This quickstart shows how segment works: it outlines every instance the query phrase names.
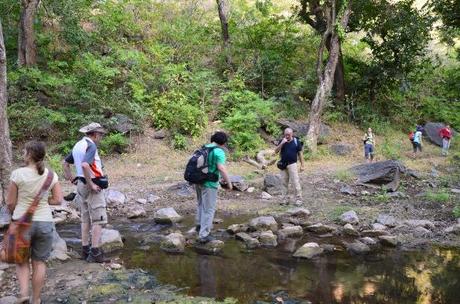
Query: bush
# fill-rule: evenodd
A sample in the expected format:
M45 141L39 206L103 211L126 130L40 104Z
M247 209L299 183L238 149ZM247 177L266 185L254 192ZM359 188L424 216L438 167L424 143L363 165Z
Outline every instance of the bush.
M173 148L177 150L185 150L187 146L187 139L184 135L177 133L179 134L175 134L172 141L173 145Z
M444 190L442 190L438 192L427 191L425 194L425 197L428 201L440 203L443 203L448 201L450 197L449 193Z
M46 160L49 166L56 174L61 175L63 174L62 164L62 160L63 160L62 156L58 154L47 154L47 158Z
M100 149L102 154L109 154L115 152L120 154L126 151L127 147L128 147L129 143L128 139L122 134L118 133L113 133L115 134L110 134L104 137L100 143Z

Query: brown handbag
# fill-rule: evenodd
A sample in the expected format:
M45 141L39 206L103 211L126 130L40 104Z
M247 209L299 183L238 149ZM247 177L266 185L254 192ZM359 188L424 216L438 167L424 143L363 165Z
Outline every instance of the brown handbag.
M40 201L48 190L53 180L54 174L51 170L48 170L48 175L38 194L35 196L33 201L23 216L19 220L11 222L2 242L0 245L0 260L7 263L21 264L29 261L30 255L30 240L25 239L25 235L30 228L33 216L37 208Z

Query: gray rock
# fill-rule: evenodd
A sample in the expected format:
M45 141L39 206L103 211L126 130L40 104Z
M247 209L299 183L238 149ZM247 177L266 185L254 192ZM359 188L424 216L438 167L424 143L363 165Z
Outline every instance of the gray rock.
M261 199L268 200L272 199L273 196L268 193L264 191L261 193Z
M335 245L331 244L320 244L320 247L324 249L325 252L333 253L334 252L338 249L337 248Z
M244 232L241 232L236 234L236 239L243 241L248 249L254 249L260 247L260 243L257 239L252 237L248 234Z
M356 193L353 188L348 185L345 185L340 188L340 193L351 195L356 195Z
M310 224L309 219L309 218L311 214L309 210L304 208L296 207L298 208L292 208L286 211L287 219L289 222L295 225L305 226Z
M56 230L55 230L53 234L53 238L52 249L49 259L50 260L57 260L64 261L70 259L70 258L67 253L67 246L65 240L61 238Z
M168 188L168 192L169 191L181 197L188 198L193 198L195 194L195 190L194 187L187 182L180 182Z
M377 241L374 239L370 237L364 237L359 239L360 242L365 244L369 246L372 246L377 245Z
M0 261L0 270L2 270L2 271L7 269L11 267L15 267L15 265L14 264L10 264L6 263Z
M460 235L460 223L458 223L445 229L444 230L445 233L450 233L458 235Z
M345 224L342 230L342 231L345 235L352 236L359 236L359 232L356 230L354 228L350 223L346 224Z
M348 223L353 224L355 224L359 223L359 219L355 211L353 210L343 213L340 217L340 221L344 224Z
M358 255L363 255L368 254L371 250L369 246L365 244L358 241L354 241L356 242L344 244L350 253Z
M365 230L360 233L364 236L372 237L376 237L385 235L389 235L389 232L384 230Z
M353 146L349 144L343 143L339 143L337 144L332 144L329 149L333 154L340 156L346 156L351 154L353 150Z
M260 234L259 239L261 246L266 247L275 247L278 245L277 240L277 236L270 230L266 231L264 231Z
M306 229L309 231L319 234L325 234L329 233L337 231L336 230L336 228L326 225L321 224L323 223L318 223L316 224L307 226Z
M382 245L390 247L396 247L398 244L399 243L397 238L396 236L384 235L383 236L379 236L378 238L380 241Z
M431 221L427 220L407 220L403 223L410 227L414 228L419 227L423 227L431 230L435 228L435 226Z
M0 304L16 304L18 300L15 296L7 296L0 298Z
M445 127L445 124L441 123L431 122L429 122L425 124L423 132L424 136L431 142L436 145L440 147L442 147L442 139L439 135L439 131L440 129ZM455 137L456 132L454 131L453 133Z
M195 243L195 250L200 253L204 254L213 255L219 254L222 250L224 246L224 242L219 240L214 240L204 244Z
M160 197L154 194L149 194L147 198L147 202L148 204L152 204L156 202L159 198L160 200Z
M458 189L453 188L452 187L451 192L455 194L460 194L460 189Z
M161 129L159 130L154 132L153 137L156 139L164 139L167 135L167 131L163 129Z
M115 124L113 125L113 129L118 132L124 134L126 134L132 131L135 127L132 121L128 116L121 114L115 114L113 118L115 120Z
M102 249L107 253L123 248L124 245L120 234L119 231L112 229L107 229L103 228L101 233L100 244Z
M147 200L142 198L140 198L136 200L136 204L137 203L144 205L147 204Z
M130 207L128 212L127 215L128 218L131 219L142 217L144 217L147 215L146 211L143 207L135 205Z
M397 222L395 218L393 216L386 214L379 214L376 220L376 222L389 227L393 227L397 226Z
M242 192L247 190L249 187L245 180L242 176L231 176L229 177L232 184L232 186L235 190L242 191Z
M253 230L270 230L274 232L278 231L278 225L276 221L273 216L264 216L256 218L255 218L249 221L249 227Z
M173 224L181 221L183 217L179 215L172 207L167 207L169 208L162 208L155 212L154 216L154 220L156 223L163 224Z
M255 191L255 187L250 187L246 189L246 192L251 193L253 193Z
M406 172L406 168L400 162L392 160L383 161L359 165L351 168L351 171L358 176L358 182L366 184L366 183L380 185L384 185L386 189L393 192L397 190L399 186L400 180L400 173L404 174Z
M278 231L278 236L280 240L283 240L287 238L300 237L303 235L303 230L301 226L288 226L290 227L286 227Z
M185 238L182 234L178 233L172 233L168 235L167 235L160 245L160 249L161 249L166 252L171 253L183 253L185 249Z
M280 176L278 175L271 174L267 174L264 178L264 191L265 191L271 195L280 195L284 193L285 192L285 188L283 184L283 182Z
M248 230L249 226L245 224L232 224L227 228L227 232L231 234L236 234L240 232L246 232Z
M105 196L106 202L108 206L114 206L123 205L126 201L126 195L121 192L117 190L109 188L104 192Z
M0 229L5 227L8 226L11 220L11 217L10 212L9 212L7 207L5 206L1 206L0 209Z
M413 232L413 235L417 237L430 237L432 234L432 232L424 227L419 226L415 228Z
M388 227L379 223L373 223L372 225L372 229L375 230L386 230L387 228Z
M323 253L324 249L320 247L317 243L311 242L305 244L296 251L293 255L295 257L302 258L311 259Z
M287 127L292 128L296 136L300 137L304 137L308 134L309 124L307 123L297 121L293 121L282 119L281 119L277 121L283 131ZM330 136L331 132L331 131L330 127L322 123L321 122L320 129L320 130L318 138L318 142L319 144L323 144L328 137Z

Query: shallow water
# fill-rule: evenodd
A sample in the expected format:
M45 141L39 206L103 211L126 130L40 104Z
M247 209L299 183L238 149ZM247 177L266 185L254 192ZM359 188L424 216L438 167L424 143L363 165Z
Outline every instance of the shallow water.
M184 293L195 296L204 296L222 299L229 297L237 298L240 303L253 303L258 300L271 301L276 297L282 297L286 302L310 301L314 303L460 303L460 253L459 249L437 248L421 251L404 252L399 250L386 251L366 258L349 256L346 252L334 252L313 260L303 260L292 258L289 251L299 247L307 241L318 241L324 243L333 243L338 240L326 239L321 240L307 239L287 242L275 249L259 249L252 251L245 250L240 242L228 238L222 256L210 256L197 254L190 248L182 255L173 255L164 253L155 245L148 250L142 249L140 243L142 235L163 228L146 223L115 225L125 237L125 247L120 255L126 268L141 268L155 274L161 283L174 285L183 289ZM63 236L71 237L70 232L77 227L66 226ZM226 227L233 219L221 226Z

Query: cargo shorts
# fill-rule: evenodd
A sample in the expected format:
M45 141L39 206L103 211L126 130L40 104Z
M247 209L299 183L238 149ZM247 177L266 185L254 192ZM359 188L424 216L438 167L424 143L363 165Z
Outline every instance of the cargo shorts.
M41 261L45 262L49 257L51 253L55 228L54 222L40 221L33 221L30 227L24 235L25 239L30 241L31 243L30 247L31 251L31 259L37 261Z
M96 192L91 190L88 185L79 180L77 186L77 200L79 201L81 214L81 222L91 224L101 224L99 225L107 224L107 217L106 202L105 198L104 191Z

